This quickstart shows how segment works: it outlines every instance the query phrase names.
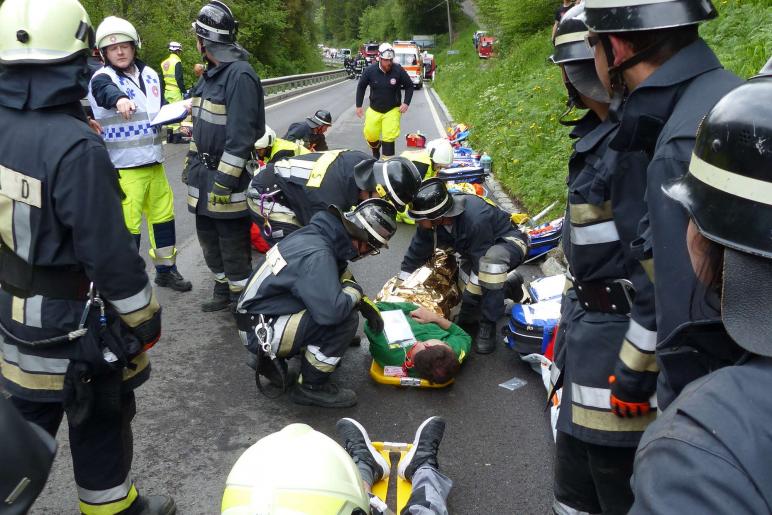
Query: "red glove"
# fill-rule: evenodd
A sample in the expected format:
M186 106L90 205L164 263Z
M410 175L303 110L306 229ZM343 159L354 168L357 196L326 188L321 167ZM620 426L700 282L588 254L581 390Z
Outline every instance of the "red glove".
M648 414L651 410L651 406L648 400L633 400L617 383L615 374L608 377L611 391L610 399L611 409L614 414L623 418L643 416Z

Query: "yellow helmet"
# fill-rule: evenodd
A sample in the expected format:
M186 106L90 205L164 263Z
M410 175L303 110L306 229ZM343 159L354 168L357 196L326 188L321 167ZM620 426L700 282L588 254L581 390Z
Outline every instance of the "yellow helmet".
M280 431L262 438L243 453L233 467L227 479L221 506L221 515L350 515L369 515L369 499L356 466L345 450L332 439L304 424L290 424Z
M133 42L137 49L141 48L141 42L137 30L131 23L124 19L114 16L107 16L99 25L96 32L96 45L100 50L111 45L124 42Z
M78 54L87 52L94 44L94 32L88 14L77 0L58 0L54 2L47 0L5 0L0 7L0 63L7 65L24 64L48 64L67 61L73 58Z

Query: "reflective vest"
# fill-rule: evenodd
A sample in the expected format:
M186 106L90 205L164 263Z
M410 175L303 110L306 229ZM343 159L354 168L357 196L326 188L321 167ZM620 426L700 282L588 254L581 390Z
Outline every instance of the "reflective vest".
M404 151L400 156L408 159L416 165L424 180L435 177L437 173L433 166L433 163L426 150L413 150L411 151Z
M141 76L147 96L138 85L124 75L119 75L112 67L106 66L97 71L94 75L107 74L121 91L136 104L137 110L130 120L126 121L115 109L105 109L98 106L90 90L88 97L95 118L102 126L102 135L113 165L117 168L127 168L163 162L162 137L157 127L151 127L150 122L159 112L161 105L160 81L156 72L146 65L142 71Z
M171 53L161 64L162 73L164 82L164 96L168 102L175 102L183 99L182 93L177 83L175 72L176 64L181 62L180 58L177 54Z
M279 138L276 139L271 149L271 151L266 161L269 162L273 159L276 154L283 151L290 151L296 156L310 153L311 152L300 143L294 142Z

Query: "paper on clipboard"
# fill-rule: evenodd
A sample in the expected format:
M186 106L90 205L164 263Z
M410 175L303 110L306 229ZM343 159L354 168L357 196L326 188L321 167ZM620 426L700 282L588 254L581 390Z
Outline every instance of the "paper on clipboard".
M400 310L380 311L384 322L384 333L389 344L392 345L406 346L415 343L415 338L413 334L404 312Z
M159 112L151 122L150 125L155 126L170 124L184 120L188 116L187 103L186 99L181 101L175 102L162 106Z

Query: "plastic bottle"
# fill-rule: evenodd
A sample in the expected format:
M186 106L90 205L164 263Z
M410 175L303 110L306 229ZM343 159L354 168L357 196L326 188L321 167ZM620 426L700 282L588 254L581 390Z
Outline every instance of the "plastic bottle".
M480 159L480 163L483 169L484 173L489 174L492 172L492 159L487 153L485 151Z

